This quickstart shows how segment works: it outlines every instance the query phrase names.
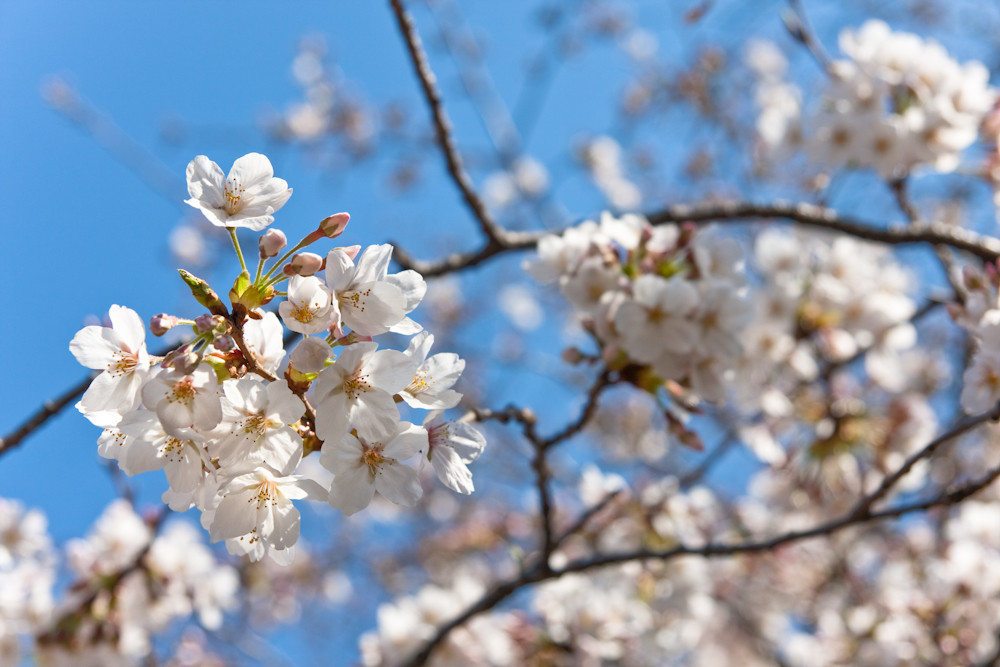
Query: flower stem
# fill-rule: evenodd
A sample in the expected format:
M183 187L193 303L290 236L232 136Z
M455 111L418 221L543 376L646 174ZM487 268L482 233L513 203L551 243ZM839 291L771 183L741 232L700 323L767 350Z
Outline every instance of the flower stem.
M294 253L310 244L310 242L307 236L283 255L271 268L264 276L264 280L267 281L271 276L275 270L282 266L285 261L291 257Z
M235 228L227 227L231 238L243 272L247 272L245 261L243 255L237 236Z
M259 283L261 279L261 275L263 267L265 262L264 258L260 255L258 262L254 283L255 284Z

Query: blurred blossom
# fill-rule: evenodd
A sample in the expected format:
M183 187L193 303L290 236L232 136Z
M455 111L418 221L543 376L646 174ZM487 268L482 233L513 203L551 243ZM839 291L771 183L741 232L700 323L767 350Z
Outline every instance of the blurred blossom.
M498 304L501 310L515 327L523 331L532 331L540 327L544 320L544 312L531 290L526 285L507 285L501 289L498 299Z
M169 247L177 262L187 266L203 266L207 259L206 255L207 245L203 233L195 227L185 225L173 229L169 236Z

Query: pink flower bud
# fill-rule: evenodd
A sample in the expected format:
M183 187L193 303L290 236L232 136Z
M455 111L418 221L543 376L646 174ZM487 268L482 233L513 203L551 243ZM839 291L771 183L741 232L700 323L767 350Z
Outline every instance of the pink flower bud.
M215 325L214 317L210 314L203 314L195 319L195 326L198 333L205 333L211 331Z
M274 228L270 228L258 239L259 250L261 258L265 259L277 256L280 251L287 245L287 238L283 232Z
M292 274L303 276L311 276L321 269L324 262L324 258L314 253L305 252L299 253L293 256L289 265Z
M561 355L564 362L571 364L579 364L584 358L584 354L577 348L573 347L569 347L564 349Z
M156 336L161 336L179 323L179 318L163 313L152 316L150 323L150 331Z
M220 352L226 353L235 349L236 345L234 340L229 334L225 334L218 336L213 340L213 347Z
M342 212L327 217L320 222L319 229L327 238L335 238L343 233L350 219L350 213Z

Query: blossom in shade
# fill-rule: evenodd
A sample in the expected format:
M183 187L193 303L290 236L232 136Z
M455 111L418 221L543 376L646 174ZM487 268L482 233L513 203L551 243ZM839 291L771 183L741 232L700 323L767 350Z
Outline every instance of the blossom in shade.
M474 489L471 472L467 466L476 460L484 450L486 443L484 436L472 425L464 422L449 422L444 420L443 411L435 410L427 415L423 424L428 436L427 442L426 457L431 462L440 481L449 488L462 494L471 494Z

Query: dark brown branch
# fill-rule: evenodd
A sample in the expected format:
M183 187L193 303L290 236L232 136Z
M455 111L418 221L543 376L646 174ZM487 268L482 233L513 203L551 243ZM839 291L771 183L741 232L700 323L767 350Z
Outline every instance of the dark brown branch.
M440 93L436 85L436 78L431 68L412 17L406 12L401 0L389 0L415 71L431 113L436 135L436 140L442 151L446 161L448 172L459 189L466 204L479 223L488 240L487 247L498 244L503 231L497 224L483 201L475 191L470 177L463 167L461 158L452 134L451 123L446 113Z
M56 398L46 402L34 413L19 426L15 428L12 432L0 439L0 457L17 446L28 436L43 425L52 417L56 415L84 393L98 373L93 373L68 389Z
M588 391L587 400L578 418L558 432L541 441L541 445L547 449L581 432L589 423L596 413L598 406L598 400L603 391L616 382L611 376L610 372L605 370L597 379Z
M486 409L475 409L473 413L477 421L495 420L505 424L515 420L521 425L524 436L531 444L534 450L531 466L535 473L536 483L539 499L539 511L542 528L542 542L539 563L541 568L548 568L549 559L562 538L556 538L554 524L555 510L550 488L551 473L548 466L547 455L550 448L582 431L596 413L600 394L614 382L609 371L605 370L597 379L588 391L587 400L578 418L550 437L544 439L538 436L536 429L536 417L531 410L509 406L500 412Z
M978 234L970 230L938 223L929 223L914 227L879 228L859 219L843 215L832 209L811 204L777 201L772 203L758 204L747 202L715 203L674 206L647 214L647 219L654 225L673 223L736 223L761 219L781 220L844 234L869 241L890 245L904 245L925 244L948 247L971 254L986 261L995 261L1000 255L1000 239ZM426 277L438 276L476 266L503 253L533 248L544 235L563 232L517 232L500 230L500 234L474 252L453 254L437 261L419 261L397 247L395 251L397 262L405 268L415 269Z
M942 445L964 434L983 423L1000 419L1000 402L990 411L964 420L908 458L895 472L885 477L879 487L860 501L852 512L852 515L863 516L867 514L878 500L882 499L895 485L904 476L921 460L928 458Z

